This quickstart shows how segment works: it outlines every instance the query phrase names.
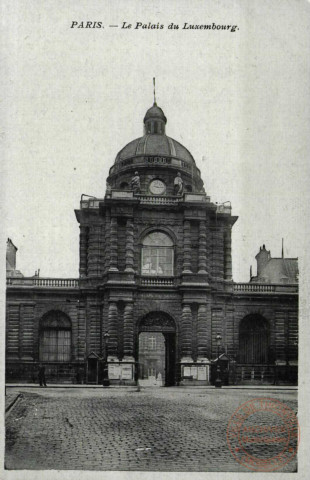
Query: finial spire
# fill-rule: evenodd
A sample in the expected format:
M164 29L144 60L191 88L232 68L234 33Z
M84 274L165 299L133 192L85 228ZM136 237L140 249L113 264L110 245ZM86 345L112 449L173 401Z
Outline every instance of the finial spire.
M154 91L153 90L154 98L154 105L156 105L156 90L155 81L155 77L153 77L153 81Z
M282 258L284 258L284 240L282 237Z

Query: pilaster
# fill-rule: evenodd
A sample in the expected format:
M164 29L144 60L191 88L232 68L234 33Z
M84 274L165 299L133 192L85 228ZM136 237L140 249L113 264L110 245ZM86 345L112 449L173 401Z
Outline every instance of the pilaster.
M88 239L88 227L82 226L80 225L80 255L79 273L80 277L86 277L87 275L87 259Z
M182 308L181 331L181 363L189 362L193 362L192 355L192 315L191 308L190 304L183 304Z
M224 235L224 276L225 280L231 281L232 279L232 267L231 246L231 228L229 227L225 230Z
M184 223L184 239L183 246L184 244L183 259L183 272L181 273L192 273L191 268L191 227L190 220L185 220Z
M133 223L133 219L131 218L127 218L126 225L126 246L125 267L125 272L133 273L134 271L134 236Z
M134 357L133 353L134 347L134 332L133 309L133 304L130 302L125 304L124 313L124 342L123 340L124 347L124 356L123 361L134 361Z
M206 239L207 235L206 234L206 221L202 219L199 223L199 242L198 263L198 273L201 274L206 274L207 272L207 252L206 248L207 244Z
M197 361L208 361L207 357L208 347L208 329L207 308L207 304L199 304L198 308L197 323Z
M108 331L109 335L108 346L108 361L118 361L118 308L116 302L110 302L108 310Z
M117 233L117 217L113 216L111 218L110 226L111 224L110 235L110 260L109 271L118 271L118 256L117 251L118 247L117 240L118 242Z
M111 225L111 219L110 210L107 208L105 211L105 238L105 270L108 271L110 266L110 245Z

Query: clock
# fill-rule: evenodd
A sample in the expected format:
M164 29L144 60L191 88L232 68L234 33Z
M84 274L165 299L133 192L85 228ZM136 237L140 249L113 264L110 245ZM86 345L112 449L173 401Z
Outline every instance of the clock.
M165 183L160 180L156 179L151 182L149 186L149 189L151 193L156 195L160 195L164 194L166 190L166 186Z

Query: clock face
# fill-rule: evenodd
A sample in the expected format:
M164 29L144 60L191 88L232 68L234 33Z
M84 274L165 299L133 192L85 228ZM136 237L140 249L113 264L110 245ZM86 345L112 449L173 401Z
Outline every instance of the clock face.
M160 180L154 180L150 183L149 188L151 193L156 195L160 195L164 193L166 189L166 185Z

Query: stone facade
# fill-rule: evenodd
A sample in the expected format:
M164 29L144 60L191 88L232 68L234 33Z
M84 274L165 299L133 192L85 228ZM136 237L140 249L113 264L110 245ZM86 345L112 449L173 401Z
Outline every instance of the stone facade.
M296 381L298 330L298 282L272 283L254 282L239 284L232 281L231 230L238 217L231 215L231 205L215 205L205 193L199 170L187 148L165 135L166 117L155 103L144 118L145 135L124 147L119 153L107 179L107 189L104 198L82 198L80 208L74 212L80 227L80 250L79 279L8 278L7 301L7 339L6 343L7 381L34 381L39 361L44 362L50 381L98 383L102 382L104 365L108 365L109 381L116 384L135 384L139 376L139 333L144 332L161 332L165 339L165 385L208 384L212 379L210 366L224 351L228 360L226 371L228 382L253 382Z

